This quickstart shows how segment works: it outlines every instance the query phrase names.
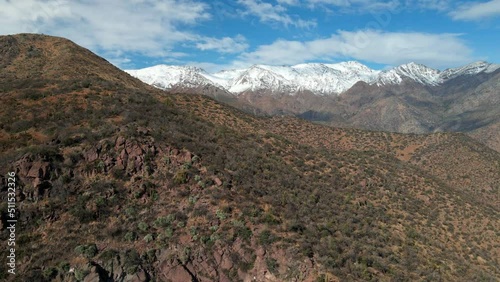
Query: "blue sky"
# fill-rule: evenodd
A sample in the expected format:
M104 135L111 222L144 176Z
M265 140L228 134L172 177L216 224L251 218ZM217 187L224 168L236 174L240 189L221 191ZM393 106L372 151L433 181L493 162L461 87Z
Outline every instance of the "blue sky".
M435 0L388 0L384 1L362 0L235 0L231 1L173 0L11 0L0 0L0 34L32 32L66 37L104 57L122 69L141 68L158 64L195 65L210 71L244 67L254 64L289 65L308 62L337 62L349 60L357 60L373 68L380 69L413 61L441 69L458 66L478 60L500 63L500 0L469 1Z

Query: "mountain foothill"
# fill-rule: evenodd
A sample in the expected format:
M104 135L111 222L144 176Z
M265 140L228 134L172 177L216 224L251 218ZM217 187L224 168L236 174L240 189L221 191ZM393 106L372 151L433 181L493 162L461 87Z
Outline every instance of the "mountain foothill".
M499 204L500 174L498 95L499 70L485 62L441 72L414 63L383 72L371 70L358 63L302 65L291 67L254 66L249 69L210 74L193 67L157 73L174 79L168 81L148 81L136 73L122 71L94 53L64 38L33 34L0 36L0 217L0 248L6 251L9 234L7 227L8 172L16 173L16 276L7 272L8 257L0 256L0 280L13 281L497 281L500 276L500 208ZM288 83L297 74L304 80Z

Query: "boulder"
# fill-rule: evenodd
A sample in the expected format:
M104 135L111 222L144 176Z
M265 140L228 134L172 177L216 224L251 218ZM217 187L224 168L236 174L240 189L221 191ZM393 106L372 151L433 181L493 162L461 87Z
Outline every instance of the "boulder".
M217 186L221 186L223 184L222 180L220 180L217 176L216 178L215 176L214 181Z
M92 268L91 266L90 273L82 280L85 282L99 282L101 281L100 276L98 272L96 267L94 265Z
M92 162L98 159L99 157L98 149L96 148L91 148L91 149L85 152L84 153L83 155L85 160L88 162Z
M133 274L127 274L123 281L126 282L144 282L149 281L149 277L147 273L142 269L140 269L137 273Z
M125 149L127 153L130 157L134 157L139 156L144 154L144 152L142 148L137 144L133 144L127 143Z
M46 179L50 176L50 163L48 162L36 161L32 163L26 176L28 177Z
M178 159L180 163L184 163L191 162L192 158L192 156L191 152L187 151L186 151L179 154Z
M125 145L126 139L124 137L120 136L118 136L115 142L115 149L117 149Z

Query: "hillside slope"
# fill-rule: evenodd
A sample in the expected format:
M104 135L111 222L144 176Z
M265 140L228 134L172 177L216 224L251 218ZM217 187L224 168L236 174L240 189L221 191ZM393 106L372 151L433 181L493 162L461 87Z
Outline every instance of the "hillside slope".
M493 281L500 276L499 248L500 212L492 196L498 195L499 154L465 137L444 134L421 137L329 128L290 118L262 118L249 115L201 95L168 94L139 82L88 51L65 39L46 36L24 34L1 37L0 104L9 106L0 108L0 170L2 177L1 200L1 248L7 248L7 171L17 173L17 198L16 277L7 273L5 255L1 259L0 278L9 281L264 281L387 281L444 280ZM462 162L461 156L474 159L475 166L448 168L454 162ZM469 173L470 187L456 185L462 172ZM456 151L451 156L439 153L452 145ZM449 177L439 172L440 168L450 172Z

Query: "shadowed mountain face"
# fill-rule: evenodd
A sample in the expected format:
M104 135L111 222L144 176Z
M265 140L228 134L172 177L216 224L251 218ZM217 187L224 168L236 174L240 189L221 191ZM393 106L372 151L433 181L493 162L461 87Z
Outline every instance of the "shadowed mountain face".
M447 81L440 86L428 86L408 80L396 85L370 85L363 82L359 82L345 92L336 97L314 95L310 98L304 98L300 95L267 95L255 92L240 94L238 98L269 114L281 113L295 115L302 118L334 126L353 127L365 129L407 133L453 132L464 132L500 152L500 131L496 130L500 125L500 108L496 106L500 103L500 70L492 73L461 76Z
M427 135L401 134L327 127L287 116L267 118L250 115L199 94L169 94L144 84L86 50L65 39L38 35L0 36L0 110L1 248L7 249L7 172L16 172L16 277L7 273L5 256L0 257L0 278L9 281L363 281L371 280L394 281L434 280L457 281L493 281L500 276L499 220L500 154L463 134L438 133ZM405 120L410 126L432 127L434 118L416 106L410 107L397 88L390 95L383 91L372 94L382 110L388 104L400 113L394 120L394 127ZM341 123L355 118L346 111L327 116ZM426 89L414 104L427 103L434 93ZM351 96L353 107L363 107L366 98ZM408 121L415 115L429 119L416 126ZM450 111L466 113L466 109L449 107ZM256 109L257 102L246 97L252 103L247 109ZM492 89L487 80L477 86ZM357 84L362 89L371 89L369 85Z
M282 95L287 97L264 102L265 106L261 106L257 103L251 104L270 114L280 111L307 119L335 126L353 127L374 130L408 133L453 132L465 132L494 149L500 151L499 143L500 135L497 129L500 123L500 108L496 106L500 101L500 70L493 73L463 76L452 79L439 86L427 86L411 81L406 81L398 85L369 85L360 81L347 91L334 99L330 97L316 96L306 103L298 96ZM243 99L248 101L253 99L248 97L258 97L262 95L246 93ZM285 99L288 103L281 103Z

